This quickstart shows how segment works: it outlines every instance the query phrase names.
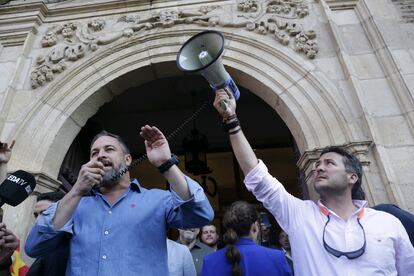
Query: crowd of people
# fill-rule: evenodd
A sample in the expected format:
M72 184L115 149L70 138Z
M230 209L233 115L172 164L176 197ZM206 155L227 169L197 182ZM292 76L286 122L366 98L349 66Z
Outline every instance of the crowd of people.
M26 240L25 251L27 255L36 259L26 275L171 275L175 276L216 275L414 275L414 249L409 237L413 237L413 215L394 206L377 206L376 210L367 206L361 185L363 172L361 164L355 156L338 147L325 148L316 162L313 177L313 185L320 197L320 201L301 200L288 193L283 185L269 173L265 164L258 158L244 135L236 113L236 103L231 93L225 90L218 90L213 105L222 118L223 130L228 133L231 147L244 174L246 187L274 217L282 230L277 237L281 248L260 245L258 241L263 240L262 227L266 224L254 204L238 200L226 209L222 218L223 234L219 235L216 225L210 224L214 218L214 212L201 186L182 172L177 165L179 160L172 154L166 138L158 128L147 125L141 128L140 134L143 138L149 162L156 167L170 185L170 190L146 189L136 179L132 179L127 169L132 160L128 147L119 136L105 131L97 134L91 142L89 162L82 166L73 188L67 194L51 193L39 195L33 211L36 220ZM11 257L19 242L16 236L4 223L0 223L0 273L10 273ZM5 178L14 142L0 144L0 181ZM167 238L168 229L178 229L179 235L176 241Z

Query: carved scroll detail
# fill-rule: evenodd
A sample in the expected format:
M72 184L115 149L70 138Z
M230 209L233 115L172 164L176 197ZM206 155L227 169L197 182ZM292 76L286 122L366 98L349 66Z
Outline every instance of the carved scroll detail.
M298 21L309 14L309 8L303 0L237 0L237 15L235 16L218 6L203 6L195 10L167 9L150 14L129 14L121 16L112 21L96 18L83 23L67 22L47 31L42 37L40 42L43 48L51 48L50 52L44 56L38 56L36 65L31 74L31 85L33 89L53 80L56 74L64 71L69 62L73 62L97 50L101 47L121 39L127 39L133 36L153 29L168 28L181 24L194 24L211 28L217 26L231 28L244 28L249 31L271 36L282 45L289 45L290 41L294 41L293 46L296 51L304 54L311 59L317 55L319 49L316 40L316 33L312 30L305 30Z

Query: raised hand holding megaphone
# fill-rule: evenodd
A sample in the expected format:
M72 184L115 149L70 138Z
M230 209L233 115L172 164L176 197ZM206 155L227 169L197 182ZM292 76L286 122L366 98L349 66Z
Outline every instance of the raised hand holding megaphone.
M176 60L177 66L181 71L189 73L200 73L207 80L214 91L221 89L224 89L231 92L234 98L238 100L240 96L240 91L231 77L225 69L222 63L222 56L224 48L224 37L220 32L216 31L208 30L195 35L186 41L179 51ZM223 109L226 109L225 103L223 101Z

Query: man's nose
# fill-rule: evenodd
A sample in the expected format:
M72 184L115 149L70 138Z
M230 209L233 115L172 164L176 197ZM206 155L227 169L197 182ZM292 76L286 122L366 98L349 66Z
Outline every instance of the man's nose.
M322 163L321 163L317 165L315 169L316 171L317 172L322 171L326 170L325 169Z
M98 153L97 157L98 161L101 161L107 157L106 152L104 150L100 150Z

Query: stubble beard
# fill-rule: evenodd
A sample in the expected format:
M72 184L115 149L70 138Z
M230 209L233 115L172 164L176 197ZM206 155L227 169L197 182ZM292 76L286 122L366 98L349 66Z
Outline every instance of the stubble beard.
M185 234L184 234L182 238L187 242L191 242L195 239L195 235Z
M117 167L113 167L108 171L107 171L103 177L102 181L100 184L101 187L109 188L114 186L116 185L119 178L116 177L120 172L127 168L125 161L121 161L123 162L118 166Z
M217 244L217 240L207 240L206 238L205 243L206 244L211 247L215 246Z
M346 185L342 185L342 181L346 183L346 177L342 179L333 179L329 181L326 179L323 180L328 182L326 183L316 184L318 183L314 182L314 188L317 193L321 196L321 198L333 196L337 196L341 194L345 193L347 188Z
M181 234L181 239L186 242L189 243L190 243L195 240L197 235L193 232L191 233L185 232Z

